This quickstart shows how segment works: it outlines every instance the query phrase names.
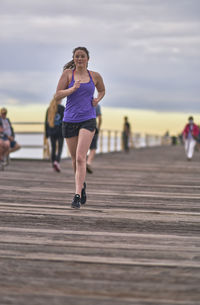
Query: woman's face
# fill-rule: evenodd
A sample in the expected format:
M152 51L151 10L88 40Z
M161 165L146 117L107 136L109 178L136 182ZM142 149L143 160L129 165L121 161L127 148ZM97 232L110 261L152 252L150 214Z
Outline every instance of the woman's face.
M76 67L82 67L80 68L86 67L87 69L88 64L88 60L89 60L85 51L81 50L77 50L74 55L74 62Z

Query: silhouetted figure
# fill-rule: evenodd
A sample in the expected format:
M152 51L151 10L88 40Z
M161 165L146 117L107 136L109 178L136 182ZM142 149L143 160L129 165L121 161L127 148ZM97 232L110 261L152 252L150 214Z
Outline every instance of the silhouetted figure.
M123 148L125 152L128 152L129 150L129 141L131 126L130 128L130 123L128 122L128 118L126 115L124 118L123 132L122 134L123 144Z
M61 171L60 164L61 157L64 139L62 135L62 123L64 112L65 107L61 105L61 100L56 101L55 97L51 101L46 113L45 126L45 134L46 138L50 137L51 149L51 159L52 165L55 171L59 172Z
M171 144L173 145L177 145L177 137L176 136L172 136L171 139Z
M183 135L182 133L178 135L179 142L182 146L184 144Z
M168 130L167 130L164 135L164 137L168 138L170 135Z

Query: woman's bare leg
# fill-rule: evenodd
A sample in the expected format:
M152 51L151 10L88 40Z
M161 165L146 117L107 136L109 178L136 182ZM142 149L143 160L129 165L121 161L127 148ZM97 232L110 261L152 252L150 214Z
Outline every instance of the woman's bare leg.
M91 165L94 159L96 153L96 149L90 149L90 150L87 160L87 164Z
M3 140L0 139L0 160L4 159L3 158L4 148Z
M7 140L5 141L4 142L4 156L6 156L6 158L9 154L10 146L10 142L11 141Z
M72 163L74 171L75 174L76 172L76 153L78 141L78 136L74 137L68 138L66 138L66 142L70 153L72 159Z
M76 194L77 194L81 195L81 191L83 187L83 184L85 180L86 172L86 156L90 146L92 139L94 135L95 131L92 132L86 129L81 128L79 132L77 149L76 150L76 172L75 176L76 186Z

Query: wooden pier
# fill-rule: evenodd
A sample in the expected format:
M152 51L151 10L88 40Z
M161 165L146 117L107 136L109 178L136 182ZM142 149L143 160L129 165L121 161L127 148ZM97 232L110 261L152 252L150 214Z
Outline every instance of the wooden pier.
M0 305L150 305L200 305L200 152L195 152L192 162L186 161L183 146L166 146L131 150L129 154L121 152L97 155L94 164L94 174L87 174L87 204L78 211L69 208L74 192L73 173L70 160L62 160L62 173L54 173L48 161L28 161L12 160L4 172L0 172Z

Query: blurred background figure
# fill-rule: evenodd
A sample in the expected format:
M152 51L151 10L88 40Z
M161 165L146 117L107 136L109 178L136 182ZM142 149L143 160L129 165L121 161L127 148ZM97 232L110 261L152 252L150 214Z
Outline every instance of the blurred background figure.
M9 153L7 154L7 156L6 160L4 160L7 164L9 159L9 154L10 153L14 152L20 149L21 148L19 144L16 142L15 137L14 129L13 128L11 122L7 116L7 110L6 108L2 108L1 111L1 118L3 129L4 134L6 135L9 141L10 146L9 149Z
M178 144L178 140L177 136L173 135L172 137L171 135L171 144L173 145L177 145Z
M4 166L7 165L7 157L9 153L10 145L10 141L9 141L7 136L4 132L2 120L1 116L0 118L0 170L4 170Z
M189 161L192 159L194 151L195 145L196 145L199 134L199 128L194 122L194 120L192 116L191 115L188 119L188 125L187 123L183 131L183 137L185 145L185 151L187 158L188 162Z
M124 118L124 122L122 135L123 145L123 150L126 152L130 151L129 150L129 141L131 129L130 123L128 122L128 118L126 115Z
M63 143L64 139L62 135L62 123L64 112L64 106L60 104L62 100L57 101L53 98L51 101L46 113L45 126L45 137L48 138L50 137L51 149L51 157L52 167L53 167L55 171L59 172L61 171L60 164L61 156L63 147Z
M90 146L90 150L87 158L87 162L86 167L87 173L93 174L93 170L91 166L94 159L96 153L98 137L100 130L100 129L102 122L102 117L101 108L99 104L97 104L96 109L96 130L92 141Z
M200 151L200 125L198 125L199 131L199 133L197 139L197 143L195 147L196 152L197 151Z

